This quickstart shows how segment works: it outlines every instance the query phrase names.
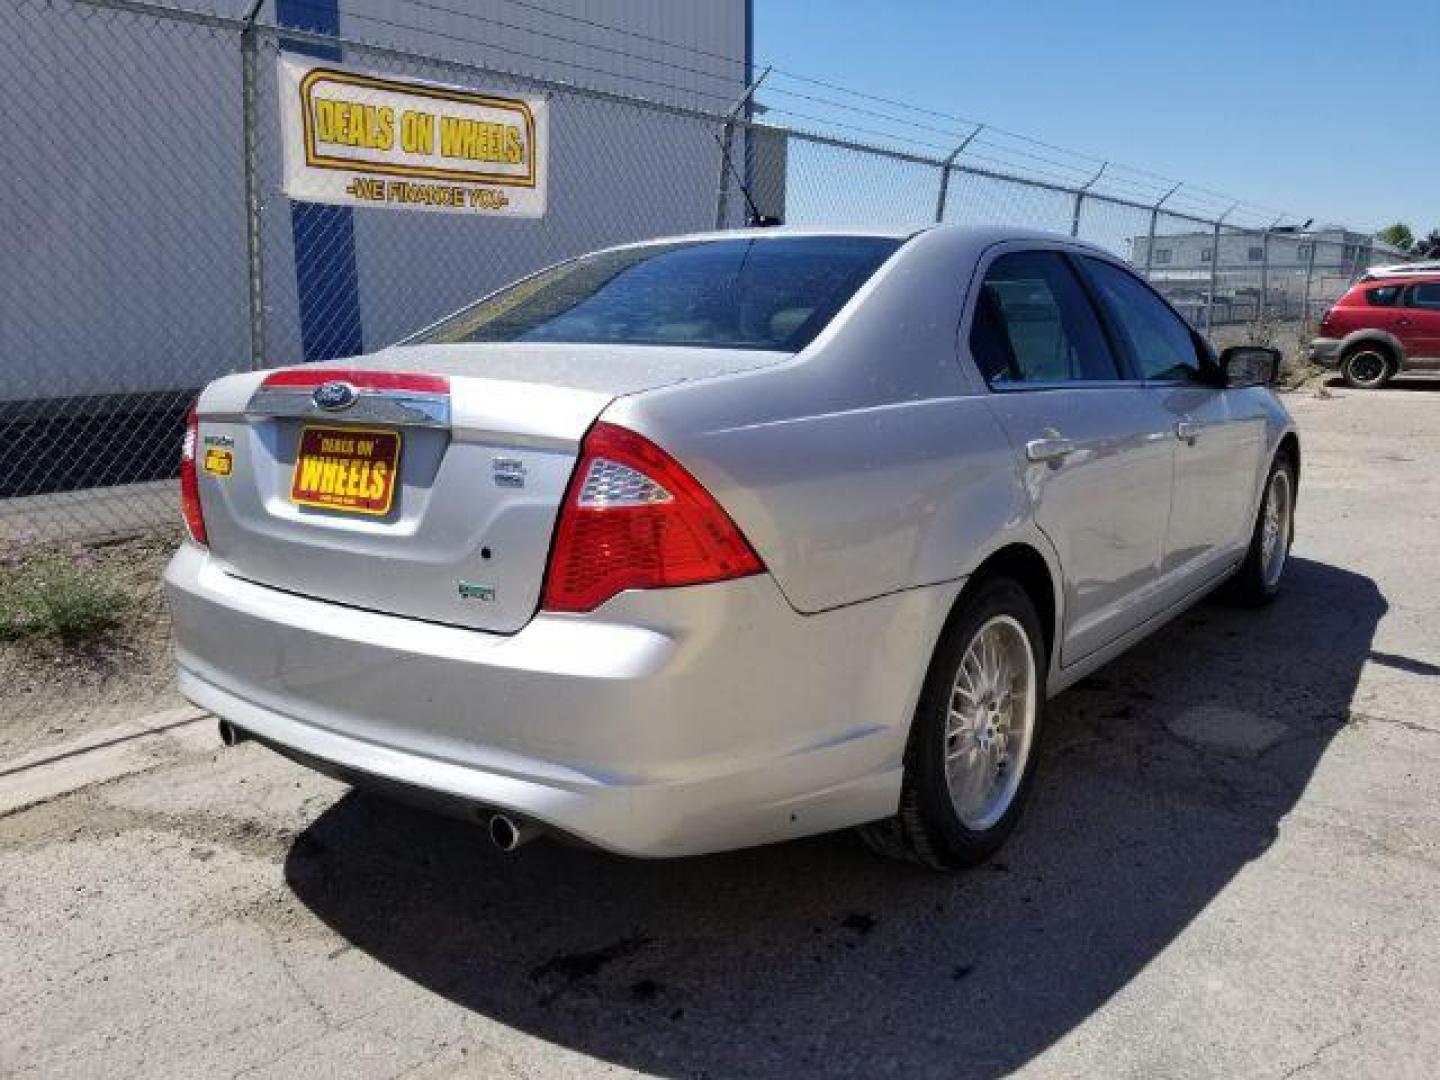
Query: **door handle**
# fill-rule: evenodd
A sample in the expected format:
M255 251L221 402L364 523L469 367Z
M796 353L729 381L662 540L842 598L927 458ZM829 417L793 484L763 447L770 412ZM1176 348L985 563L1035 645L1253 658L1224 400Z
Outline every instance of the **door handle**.
M1184 420L1176 422L1175 431L1177 437L1192 444L1198 439L1203 429L1201 425L1192 421Z
M1026 443L1026 458L1032 462L1051 462L1058 461L1075 452L1078 446L1070 439L1055 436L1031 440Z
M1412 325L1412 320L1407 317L1400 317L1394 321L1393 325L1399 328L1405 328Z

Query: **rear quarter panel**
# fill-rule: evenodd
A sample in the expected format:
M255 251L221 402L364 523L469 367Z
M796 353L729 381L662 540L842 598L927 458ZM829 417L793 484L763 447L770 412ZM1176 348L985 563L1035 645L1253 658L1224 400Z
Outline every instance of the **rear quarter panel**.
M732 514L796 609L809 613L963 576L989 551L1032 530L1012 450L977 386L978 379L958 362L956 340L964 297L980 245L975 235L941 230L914 237L882 268L812 345L789 361L769 368L649 392L613 403L605 417L639 430L676 455Z

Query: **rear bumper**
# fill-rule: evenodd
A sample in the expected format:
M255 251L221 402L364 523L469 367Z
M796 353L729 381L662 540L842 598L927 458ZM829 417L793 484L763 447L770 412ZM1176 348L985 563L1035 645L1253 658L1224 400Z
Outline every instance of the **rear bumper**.
M1310 343L1309 350L1309 357L1312 362L1328 367L1336 367L1339 361L1341 341L1337 339L1317 338Z
M356 774L519 814L613 851L640 856L683 855L762 843L851 825L891 814L897 804L904 743L929 654L960 583L923 588L817 615L797 615L767 575L679 590L622 594L589 616L539 615L513 636L498 635L367 612L284 593L231 577L202 549L186 543L166 571L182 690L186 697L273 745Z

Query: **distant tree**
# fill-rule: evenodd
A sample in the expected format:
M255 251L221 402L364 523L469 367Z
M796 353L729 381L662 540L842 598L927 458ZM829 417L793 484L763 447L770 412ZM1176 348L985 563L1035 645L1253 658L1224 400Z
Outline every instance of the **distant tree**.
M1415 238L1409 226L1402 222L1397 221L1381 230L1376 234L1376 238L1402 251L1408 252L1415 243Z
M1440 227L1431 230L1427 236L1415 242L1413 252L1420 257L1432 259L1440 259Z

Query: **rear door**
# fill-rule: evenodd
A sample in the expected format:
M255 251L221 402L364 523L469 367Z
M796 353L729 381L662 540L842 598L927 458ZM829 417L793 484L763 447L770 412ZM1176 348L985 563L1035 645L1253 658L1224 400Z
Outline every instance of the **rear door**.
M1155 611L1154 594L1171 500L1172 451L1165 412L1140 384L1123 379L1118 361L1076 273L1064 255L1055 250L1003 250L986 268L976 301L969 340L972 355L991 388L990 402L1014 447L1037 522L1056 548L1064 577L1065 614L1060 643L1062 664L1074 663L1140 625Z
M1402 339L1407 349L1407 366L1432 370L1440 368L1440 282L1420 282L1409 287L1404 296L1403 307L1397 314L1405 323L1395 331Z
M1174 495L1159 582L1165 602L1174 602L1229 568L1248 542L1252 523L1253 503L1265 452L1266 420L1262 389L1225 390L1208 371L1202 344L1182 318L1139 277L1112 262L1084 256L1078 262L1091 283L1131 371L1164 414L1174 454Z

